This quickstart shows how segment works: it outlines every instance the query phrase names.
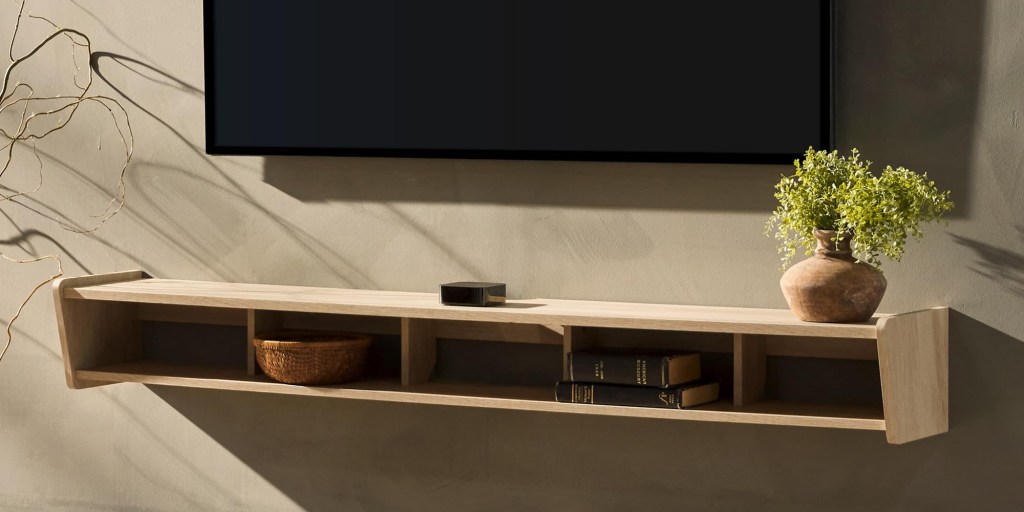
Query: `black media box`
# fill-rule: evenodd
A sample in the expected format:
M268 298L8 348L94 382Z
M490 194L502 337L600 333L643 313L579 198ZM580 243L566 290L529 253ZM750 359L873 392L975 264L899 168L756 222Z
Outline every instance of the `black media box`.
M471 282L454 282L440 285L440 299L442 304L448 305L471 306L491 306L503 304L506 300L506 283Z

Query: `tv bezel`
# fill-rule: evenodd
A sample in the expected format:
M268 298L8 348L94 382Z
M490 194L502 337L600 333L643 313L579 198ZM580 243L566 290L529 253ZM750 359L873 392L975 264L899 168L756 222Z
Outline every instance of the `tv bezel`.
M226 146L216 144L214 133L216 105L214 100L216 87L213 72L216 64L209 42L213 40L214 26L212 13L214 0L203 0L206 154L213 155L257 156L336 156L359 157L482 159L629 162L770 164L790 164L803 153L759 153L582 151L445 149L303 147L245 146ZM835 11L834 0L820 0L822 5L820 43L823 48L820 65L823 90L821 95L823 116L817 141L809 141L816 149L833 149L835 145Z

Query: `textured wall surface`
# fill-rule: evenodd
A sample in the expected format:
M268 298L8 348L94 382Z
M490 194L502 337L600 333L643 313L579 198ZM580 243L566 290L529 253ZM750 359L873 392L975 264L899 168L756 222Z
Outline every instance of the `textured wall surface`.
M889 446L878 433L598 418L118 385L74 392L65 388L51 298L42 292L29 304L0 372L0 510L622 510L691 508L701 510L1020 510L1024 505L1024 400L1024 219L1024 3L1014 0L839 0L839 143L858 147L873 160L922 170L953 191L959 207L947 226L929 225L924 242L911 245L903 263L886 266L890 289L881 310L901 311L943 305L951 306L951 433L902 446ZM204 155L201 1L32 1L30 10L90 34L97 52L98 91L123 96L136 132L137 149L128 179L128 209L91 236L64 233L49 218L88 219L114 185L109 169L116 138L96 111L44 146L45 188L36 198L0 204L3 250L13 255L63 253L69 275L142 268L163 277L425 291L455 279L506 280L512 295L784 308L773 241L761 235L775 180L790 169L753 166L320 158L223 158ZM46 266L18 267L0 266L0 315L9 316L31 284L51 270ZM6 47L15 10L10 1L0 5L0 38ZM39 67L37 83L68 83L58 65ZM34 161L24 159L6 180L31 182ZM296 107L316 107L313 98L296 101Z

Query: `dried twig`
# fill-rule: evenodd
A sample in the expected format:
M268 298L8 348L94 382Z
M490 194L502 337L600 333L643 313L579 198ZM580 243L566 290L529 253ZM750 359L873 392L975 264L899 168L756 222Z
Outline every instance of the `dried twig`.
M48 259L55 260L57 267L57 271L52 275L35 286L28 295L21 303L12 318L7 322L5 343L3 348L0 352L0 363L11 344L13 338L12 331L14 323L19 317L29 301L39 289L51 282L55 279L64 275L62 262L59 256L55 255L49 255L28 259L20 260L12 258L0 252L0 257L7 261L20 264L24 264L37 262Z
M38 184L32 190L16 190L0 184L0 203L33 194L42 188L44 180L43 163L37 147L39 142L53 133L66 127L74 118L80 107L85 104L98 105L108 113L124 149L124 159L119 171L116 190L104 209L90 217L95 219L94 224L79 228L61 220L57 221L62 229L81 234L95 231L121 210L125 202L125 179L134 148L134 138L127 112L118 100L105 95L88 95L94 79L91 66L85 66L85 76L81 77L83 70L79 60L79 50L84 48L86 64L92 61L91 38L77 30L61 27L45 17L25 12L27 0L18 2L18 14L12 33L8 54L11 61L4 73L0 87L0 116L10 109L16 113L17 125L13 127L0 127L0 137L6 140L0 145L0 180L13 165L16 145L28 145L36 161L39 174ZM65 39L70 45L72 62L76 70L72 81L77 92L70 96L35 96L35 87L21 82L11 83L12 74L18 66L26 62L48 45ZM1 361L11 344L13 322L17 320L30 299L38 290L64 273L61 258L54 254L25 259L17 259L0 252L0 259L17 264L29 264L51 259L57 263L57 272L35 286L19 306L6 326L6 340L0 355ZM43 21L52 27L53 31L20 56L15 56L15 44L24 18ZM49 121L56 116L56 122Z

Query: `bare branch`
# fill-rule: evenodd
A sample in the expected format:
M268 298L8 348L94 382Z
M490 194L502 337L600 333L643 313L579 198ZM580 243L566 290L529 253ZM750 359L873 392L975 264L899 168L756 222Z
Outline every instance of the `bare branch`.
M18 29L20 28L21 18L22 18L27 0L23 0L20 5L17 20L12 35L10 44L9 51L10 60L15 61L14 52L14 48L15 42L17 38Z
M33 143L32 148L32 152L38 163L37 169L38 173L38 183L34 189L26 191L21 191L13 189L0 184L0 188L13 191L15 193L8 195L0 191L0 202L11 200L18 197L28 195L37 192L42 188L43 182L43 166L42 161L39 155L37 146Z
M20 64L24 62L35 54L50 42L59 37L69 34L77 35L83 37L86 41L85 45L88 49L91 56L91 45L87 36L73 29L60 29L47 37L25 55L13 61L6 70L3 79L3 84L0 88L0 97L4 97L7 89L12 71ZM88 81L91 86L91 73L90 71Z
M7 323L6 330L6 338L4 347L0 352L0 362L10 347L13 338L12 333L12 329L15 322L20 316L23 310L30 300L39 289L56 279L64 275L63 265L59 256L53 255L48 255L30 259L23 260L12 258L3 253L0 253L0 258L13 263L22 264L27 264L49 259L55 260L57 267L57 271L49 277L36 285L21 303L12 317Z
M86 96L93 80L91 67L88 68L84 84L79 83L79 73L81 69L76 59L75 47L85 47L89 61L92 55L91 40L84 34L73 29L63 29L46 17L24 13L25 3L19 4L19 15L14 34L15 39L23 17L42 20L56 30L21 57L15 59L12 45L10 51L12 62L8 67L0 87L0 115L8 108L22 107L19 124L13 133L0 127L0 133L9 141L0 147L0 179L5 175L13 163L14 147L18 142L33 142L33 155L38 159L36 142L65 127L74 119L81 105L88 103L99 104L109 114L124 149L124 161L119 171L116 189L103 210L89 216L99 221L90 226L78 227L60 220L59 225L66 230L78 233L88 233L94 231L119 212L123 206L126 192L125 178L133 152L134 140L129 118L122 104L114 98L98 95ZM74 83L79 92L72 96L34 96L34 90L30 85L18 83L8 92L12 70L61 35L71 42L72 58L76 68ZM58 106L47 110L29 112L30 105L55 101L64 103ZM40 122L55 115L60 115L56 123L37 132L32 129ZM34 190L9 194L0 194L0 202L38 191ZM26 90L28 95L18 98L13 98L18 90ZM124 127L118 117L123 117Z
M85 48L85 63L91 63L93 56L91 42L88 36L74 29L62 28L48 18L25 12L27 0L18 2L18 12L8 52L11 60L4 73L0 85L0 115L11 109L18 113L18 125L9 129L0 126L0 134L6 141L0 148L0 179L11 168L15 153L14 149L19 144L30 144L37 165L38 183L34 189L21 191L0 184L0 204L23 196L27 197L41 189L44 183L44 167L37 144L53 133L66 127L75 117L81 105L88 104L99 105L107 112L124 148L123 161L118 174L116 190L102 211L89 216L96 220L93 225L83 227L75 226L63 220L54 219L62 229L77 233L89 233L95 231L123 208L126 194L126 175L134 149L134 138L128 113L117 99L106 96L87 94L93 82L93 68L87 64L84 79L79 80L83 70L79 60L78 48ZM36 96L34 88L29 84L17 82L11 87L11 77L14 70L58 38L66 38L70 43L72 64L76 67L72 82L78 91L72 95ZM27 259L17 259L0 252L0 259L17 264L29 264L53 259L57 266L56 272L35 286L21 303L6 327L6 340L0 355L1 361L12 343L12 327L30 300L39 289L64 274L62 261L58 255L48 255ZM40 20L50 25L54 30L20 57L15 57L15 45L24 18ZM53 116L59 116L54 125L44 125L38 129L32 129Z

